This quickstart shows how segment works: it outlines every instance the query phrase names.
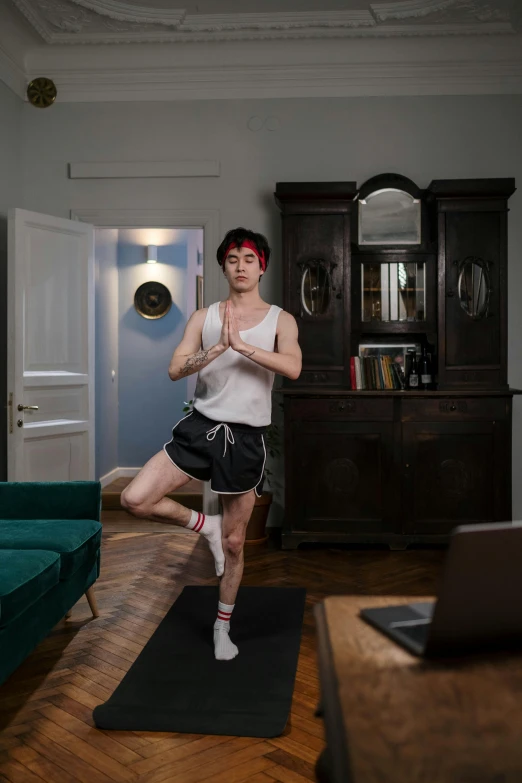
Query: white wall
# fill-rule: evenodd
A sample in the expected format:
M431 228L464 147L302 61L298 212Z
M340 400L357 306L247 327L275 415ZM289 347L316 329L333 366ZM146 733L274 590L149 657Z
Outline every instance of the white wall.
M407 175L423 188L434 178L514 176L522 189L522 96L434 96L426 97L209 101L149 103L145 112L141 104L59 104L43 112L24 106L24 202L28 208L68 216L70 208L207 208L220 210L221 232L239 224L266 233L275 250L261 287L262 297L277 304L282 304L282 277L280 263L280 217L272 196L277 180L355 180L359 183L376 174L391 171ZM220 159L222 176L213 179L67 180L67 163L73 161L175 160ZM522 293L522 196L519 190L511 200L509 251L510 255L509 378L511 385L522 387L522 309L518 306ZM522 402L515 397L514 458L514 516L522 519Z
M119 327L118 232L118 228L96 229L95 236L95 262L96 266L95 301L95 464L95 475L97 479L106 475L118 467L118 428L119 410L118 406L119 362L118 338Z
M7 212L10 207L22 207L20 181L21 121L22 101L0 80L0 396L2 412L8 395L6 370L7 358ZM0 481L7 479L7 438L6 415L1 415L0 420Z

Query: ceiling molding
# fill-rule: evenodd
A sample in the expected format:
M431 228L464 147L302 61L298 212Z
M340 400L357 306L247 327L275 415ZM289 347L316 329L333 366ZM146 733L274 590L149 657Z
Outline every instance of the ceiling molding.
M293 39L326 39L334 37L393 37L410 36L507 34L515 32L509 13L495 7L495 3L482 0L407 0L393 3L371 3L367 9L351 11L337 11L186 15L185 9L149 9L112 0L11 0L48 44L73 44L230 41ZM444 19L430 17L445 12Z
M351 28L372 27L376 26L376 20L368 10L354 11L289 12L269 13L225 14L187 15L181 29L187 32L211 32L218 33L230 31L250 31L258 30L262 31L279 30L320 30L324 28Z
M336 64L315 66L277 65L272 66L192 68L167 68L142 71L129 68L88 73L71 69L48 74L57 84L61 102L193 100L298 97L346 97L408 95L509 94L522 94L522 59L510 61L464 62L427 62L421 63L397 62Z
M13 59L0 47L0 80L4 82L13 92L21 98L25 100L26 94L27 78L23 69L15 63Z
M424 17L447 9L456 4L457 0L403 0L403 2L371 3L370 7L373 14L378 22L385 22L391 20L418 18Z
M170 26L178 27L186 15L185 9L174 9L142 7L137 5L132 5L116 0L71 0L71 2L90 10L96 13L116 20L140 23L159 24Z
M152 101L295 97L334 97L411 95L522 94L522 39L510 21L498 16L504 7L501 0L450 0L415 0L375 3L359 0L368 10L313 13L187 15L176 28L172 16L169 24L120 21L92 9L97 4L113 14L134 12L137 6L115 0L9 0L0 21L0 78L25 100L26 83L42 74L54 80L58 88L58 103L96 101ZM227 47L194 47L190 53L174 47L109 46L93 55L87 46L43 46L20 18L14 4L28 13L44 40L69 44L172 41L236 41L238 45ZM421 38L420 42L396 43L394 39ZM346 46L343 39L362 39L363 43ZM313 46L306 45L309 38L323 39ZM392 15L408 14L408 18L392 19ZM260 41L254 48L247 45L250 40ZM494 38L484 43L484 35ZM162 11L147 9L153 15Z

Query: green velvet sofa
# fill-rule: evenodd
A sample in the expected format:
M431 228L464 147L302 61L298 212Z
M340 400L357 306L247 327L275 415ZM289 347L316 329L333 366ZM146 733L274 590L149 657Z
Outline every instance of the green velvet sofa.
M70 610L83 594L87 594L93 616L98 615L92 586L100 574L101 521L101 484L93 481L72 481L68 482L0 482L0 685L12 673L35 647Z

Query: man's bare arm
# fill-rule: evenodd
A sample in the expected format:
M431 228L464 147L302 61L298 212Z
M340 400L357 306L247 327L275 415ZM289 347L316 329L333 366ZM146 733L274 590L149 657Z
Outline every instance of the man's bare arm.
M302 364L302 354L298 342L298 328L294 316L284 311L279 315L277 333L277 351L272 352L261 349L256 346L245 344L239 348L239 352L251 360L269 370L294 380L298 378L301 372Z
M174 351L169 367L168 373L171 380L176 381L199 371L210 363L228 348L222 341L207 350L201 348L202 330L206 314L206 308L193 313L186 326L182 340Z

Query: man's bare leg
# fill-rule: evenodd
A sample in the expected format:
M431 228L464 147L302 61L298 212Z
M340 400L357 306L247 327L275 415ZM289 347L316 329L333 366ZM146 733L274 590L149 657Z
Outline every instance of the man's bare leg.
M164 496L178 489L190 481L190 477L185 474L174 465L164 451L160 451L151 458L123 491L121 495L121 506L136 517L153 519L155 521L182 526L187 526L191 516L191 510Z
M221 577L224 567L224 555L222 545L222 525L221 516L209 516L193 511L165 496L187 483L191 478L175 466L163 450L152 457L121 494L121 505L134 516L148 518L162 523L188 527L203 535L207 540L215 561L216 574Z
M220 598L218 608L218 616L214 626L214 635L215 657L221 660L230 660L238 654L238 648L229 639L230 619L243 573L244 563L244 544L247 524L250 518L255 501L255 491L237 495L220 495L223 506L223 547L225 555L225 571L220 583Z

